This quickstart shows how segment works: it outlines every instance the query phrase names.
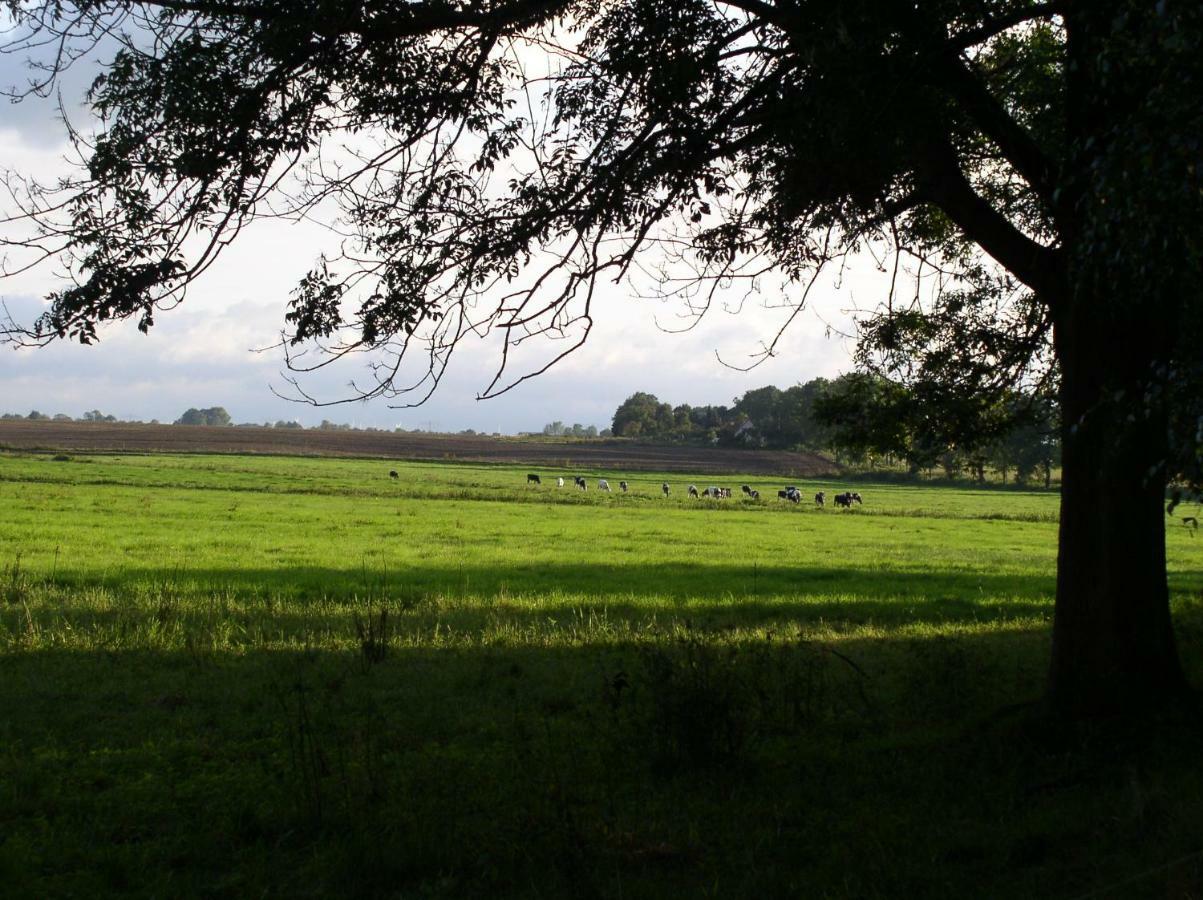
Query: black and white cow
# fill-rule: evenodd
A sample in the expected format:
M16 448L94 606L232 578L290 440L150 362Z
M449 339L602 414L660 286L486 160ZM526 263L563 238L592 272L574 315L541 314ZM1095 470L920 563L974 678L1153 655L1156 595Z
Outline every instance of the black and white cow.
M394 480L399 479L399 473L395 470L390 470L389 475L390 479Z
M541 477L537 474L531 473L527 475L527 484L537 484L541 485Z
M691 497L697 498L699 497L699 493L696 485L691 484L688 488L688 492Z
M814 502L816 506L821 507L825 506L825 491L821 491L816 493L814 497Z
M598 484L598 489L607 492L611 492L610 485L606 479L599 479Z
M664 497L668 497L670 493L670 487L668 483L662 483L662 493Z
M562 489L565 485L565 481L563 477L557 477L557 487Z
M753 492L750 486L744 483L741 487L742 493L750 496Z
M629 489L628 481L622 480L624 481L620 481L620 488L623 493L627 493Z
M574 476L574 483L579 489L583 491L587 491L587 484L585 478L581 476Z

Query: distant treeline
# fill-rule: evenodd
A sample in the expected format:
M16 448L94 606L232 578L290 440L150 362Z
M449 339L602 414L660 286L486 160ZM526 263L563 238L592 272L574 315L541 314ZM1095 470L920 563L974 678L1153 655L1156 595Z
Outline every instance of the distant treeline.
M208 408L190 408L170 424L247 428L307 429L302 423L292 420L234 423L230 415L224 407L217 406ZM0 421L32 421L83 422L163 425L159 420L122 419L93 409L76 418L62 413L51 415L34 410L27 414L7 413L0 414ZM431 433L425 429L388 428L367 426L361 427L324 420L318 426L309 426L309 430L415 434ZM465 436L488 435L471 429L466 429L454 433ZM598 431L593 427L594 437ZM493 436L501 436L494 431ZM569 429L568 434L576 433Z
M37 410L33 410L27 414L6 413L0 414L0 421L13 421L17 420L30 421L94 422L111 423L123 422L114 415L105 414L98 410L87 411L81 417L77 418L61 413L51 415L43 413ZM153 424L158 424L157 420Z
M968 474L983 482L988 470L1023 483L1039 476L1047 485L1060 458L1058 409L1051 398L1015 391L992 400L962 399L955 403L921 396L907 386L876 375L852 373L833 379L818 378L783 390L771 385L751 391L735 399L732 405L674 406L649 393L637 392L620 404L613 417L612 434L659 443L682 443L808 451L831 454L838 462L855 467L898 469L914 474L939 472L952 479Z
M579 423L569 426L561 421L557 420L543 426L542 435L551 437L602 438L613 436L609 429L599 429L594 425L585 426Z

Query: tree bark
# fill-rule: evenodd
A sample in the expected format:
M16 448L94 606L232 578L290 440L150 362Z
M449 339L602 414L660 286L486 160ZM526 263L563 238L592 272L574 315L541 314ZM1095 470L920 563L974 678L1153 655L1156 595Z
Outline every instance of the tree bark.
M1173 638L1166 573L1165 498L1166 422L1164 412L1139 402L1152 365L1151 354L1131 332L1107 341L1099 322L1109 317L1079 302L1080 315L1057 328L1057 349L1062 371L1063 457L1057 589L1051 665L1047 699L1055 713L1074 718L1131 711L1176 700L1188 692Z

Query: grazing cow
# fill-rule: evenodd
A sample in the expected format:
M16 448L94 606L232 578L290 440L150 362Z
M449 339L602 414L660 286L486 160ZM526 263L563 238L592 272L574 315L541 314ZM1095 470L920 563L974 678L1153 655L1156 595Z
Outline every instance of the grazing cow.
M791 487L787 489L787 499L791 502L796 504L800 503L801 498L801 494L796 487Z
M837 507L846 508L850 508L853 501L853 494L850 492L844 492L834 496L834 501Z
M574 483L577 487L583 491L587 491L587 484L585 478L581 476L574 476Z
M863 501L861 495L857 492L851 492L850 496L852 500L859 504L863 505Z
M696 485L691 484L688 488L689 495L695 498L699 497L699 493Z
M531 473L527 475L527 484L537 484L541 485L541 477L537 474Z
M389 475L390 479L395 479L393 480L399 479L399 473L395 470L390 470Z
M670 487L668 483L662 483L662 493L664 497L668 497L670 493Z
M606 479L599 479L598 484L598 489L602 491L608 492L612 491Z
M749 485L745 484L741 486L742 493L750 496L753 492Z
M732 498L732 490L729 488L720 488L720 496L724 498Z
M565 486L565 481L563 477L557 477L557 487L561 488Z
M784 489L777 492L778 499L789 499L790 492Z
M814 502L816 506L821 507L825 507L825 492L821 491L816 493L814 497Z
M623 493L628 492L629 488L628 482L624 480L620 482L620 488Z
M754 489L750 490L748 495L750 499L754 501L758 501L760 497L759 491Z

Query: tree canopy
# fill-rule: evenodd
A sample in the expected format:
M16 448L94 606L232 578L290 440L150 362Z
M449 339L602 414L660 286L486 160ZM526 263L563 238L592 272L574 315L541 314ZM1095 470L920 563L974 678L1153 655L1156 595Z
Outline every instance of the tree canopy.
M222 406L202 409L194 408L187 409L173 424L180 425L227 426L232 425L232 420L228 412Z
M1199 474L1200 360L1203 104L1203 7L1187 0L925 0L727 0L414 0L84 0L74 3L3 0L15 27L9 48L50 48L31 90L52 90L56 69L100 40L120 45L90 92L97 133L75 136L83 165L77 177L47 189L11 176L7 184L37 229L9 241L32 260L55 258L72 276L38 321L9 326L15 340L98 339L101 322L132 318L144 331L256 216L315 216L337 207L341 241L295 288L282 347L298 371L368 354L371 376L356 395L422 400L465 335L499 331L504 349L488 397L548 368L588 337L599 280L628 278L659 264L659 288L703 312L719 287L778 271L794 279L799 310L818 270L883 244L928 279L898 279L862 326L861 363L917 386L925 397L974 414L1020 384L1057 390L1065 420L1062 542L1050 696L1058 707L1083 708L1182 687L1169 621L1162 506L1166 481ZM547 358L512 372L519 346L549 336Z

